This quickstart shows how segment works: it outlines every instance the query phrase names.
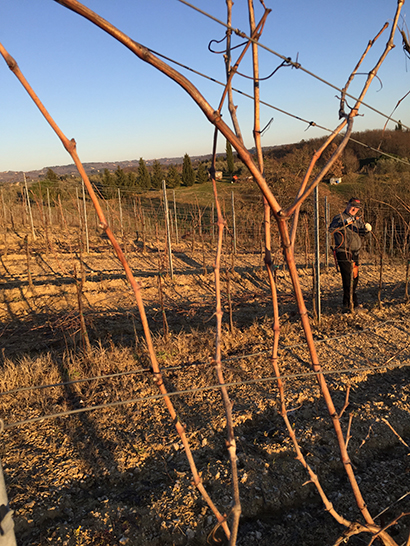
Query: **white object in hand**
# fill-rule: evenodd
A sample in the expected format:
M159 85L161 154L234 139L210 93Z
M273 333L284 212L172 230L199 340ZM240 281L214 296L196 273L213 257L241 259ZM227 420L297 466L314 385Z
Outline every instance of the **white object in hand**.
M368 232L372 231L372 227L371 224L367 223L366 222L365 227Z

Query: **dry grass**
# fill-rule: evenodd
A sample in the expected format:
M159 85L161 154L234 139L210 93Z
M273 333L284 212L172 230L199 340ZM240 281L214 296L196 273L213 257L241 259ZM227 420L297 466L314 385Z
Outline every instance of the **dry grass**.
M90 381L66 382L150 368L130 291L109 254L93 254L85 258L93 273L88 273L84 287L85 317L92 344L90 353L82 349L74 287L61 272L60 283L45 280L46 270L60 265L69 271L72 258L42 255L33 262L34 295L29 292L24 274L24 257L16 253L2 258L6 281L3 291L3 363L0 372L1 392L61 382L65 385L21 391L1 396L1 416L6 424L72 410L140 398L139 402L35 422L5 430L1 453L10 498L15 514L18 543L25 546L49 544L84 545L116 545L205 544L216 522L191 483L191 476L182 446L161 399L147 399L159 394L150 371ZM294 452L277 409L278 397L275 381L258 381L274 375L268 359L273 335L267 284L258 256L238 255L231 278L234 330L230 333L227 320L223 328L222 354L226 381L238 383L230 388L237 439L243 512L238 543L326 545L339 536L342 530L323 509L312 485L302 486L308 479ZM368 367L356 373L335 374L329 378L338 410L344 406L347 385L351 385L350 404L342 419L345 432L352 414L350 453L371 512L375 515L407 492L404 477L409 470L408 450L382 419L409 445L409 387L406 368L381 372L375 368L388 360L409 365L408 338L410 331L407 306L403 304L403 270L393 263L387 267L383 310L377 310L377 269L368 261L362 268L361 293L370 311L356 316L339 314L340 283L333 270L324 276L322 325L314 328L320 359L327 371ZM180 420L184 423L202 479L219 509L229 514L231 502L230 472L225 443L225 418L220 395L214 386L214 297L212 275L185 263L186 255L175 261L178 274L174 282L163 276L164 307L171 333L164 337L157 280L153 274L158 257L132 255L131 260L142 284L157 355L169 391L192 391L173 397ZM278 288L282 323L280 357L281 373L294 375L285 382L287 400L300 444L338 510L348 518L358 517L338 457L338 449L313 376L306 376L308 361L286 271L278 270ZM408 508L408 497L387 511L386 522ZM310 271L301 269L302 284L309 303L312 281ZM393 528L399 544L406 540L406 518ZM361 544L358 537L350 539L352 544Z

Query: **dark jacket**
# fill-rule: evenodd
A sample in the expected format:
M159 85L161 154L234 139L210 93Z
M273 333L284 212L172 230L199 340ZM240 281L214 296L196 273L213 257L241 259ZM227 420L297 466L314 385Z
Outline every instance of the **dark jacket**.
M350 251L357 252L361 249L362 242L361 238L365 236L368 232L361 218L348 215L344 210L344 212L335 216L330 224L329 229L334 238L335 249L337 253L339 251L348 252Z

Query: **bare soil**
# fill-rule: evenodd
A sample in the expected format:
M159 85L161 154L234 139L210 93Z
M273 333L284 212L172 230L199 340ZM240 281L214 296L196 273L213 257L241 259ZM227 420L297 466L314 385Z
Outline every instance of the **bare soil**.
M77 288L80 277L79 254L55 234L52 252L32 245L28 260L23 239L8 235L7 250L0 248L1 296L0 318L1 370L1 417L5 423L0 452L19 545L201 545L225 542L216 520L193 485L184 451L150 373L134 297L117 260L105 242L95 241L89 254L83 254L84 272L82 302L92 353L85 353L81 337ZM363 309L353 314L341 312L341 282L333 264L322 271L322 321L317 325L312 310L312 271L300 259L299 270L319 352L339 412L345 404L348 385L350 389L347 407L341 418L354 468L368 508L378 524L384 526L399 518L388 531L400 546L408 541L410 517L399 515L410 512L410 465L409 308L405 300L405 265L398 259L384 263L381 293L379 260L363 255L359 285ZM326 512L314 487L296 456L278 409L278 392L269 359L273 336L270 297L260 253L240 255L224 255L223 292L224 324L223 349L224 373L232 400L237 439L242 510L238 545L332 545L345 530ZM219 510L229 516L232 500L230 466L225 445L225 418L213 368L215 333L215 292L212 269L213 253L182 246L174 252L174 281L167 270L164 253L125 242L128 259L140 285L168 391L187 391L172 397L180 419L184 423L203 482ZM285 381L287 401L300 445L336 510L347 519L362 521L339 457L332 424L311 371L289 277L278 256L277 280L281 317L280 365ZM66 416L46 418L57 413L130 400L135 402ZM371 536L359 535L349 539L352 545L369 544ZM126 372L134 373L84 382L80 379ZM233 332L229 328L228 277L232 307ZM46 389L20 390L28 386L56 384ZM44 420L12 426L18 422L39 417ZM164 314L170 334L164 336Z

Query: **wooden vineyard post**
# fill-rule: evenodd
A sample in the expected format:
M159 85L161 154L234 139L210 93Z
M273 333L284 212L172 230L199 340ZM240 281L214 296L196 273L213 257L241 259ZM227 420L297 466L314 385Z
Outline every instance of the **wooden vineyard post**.
M6 226L7 219L6 208L4 199L3 188L1 191L1 196L3 212L3 225Z
M171 279L174 280L173 263L172 257L171 236L170 229L169 214L168 203L166 191L166 184L164 179L162 185L163 189L164 205L165 214L166 228L167 246L168 252L169 264Z
M386 254L387 248L387 233L388 229L387 225L387 221L385 221L384 228L383 248L383 254Z
M390 249L390 256L393 257L394 253L394 246L395 228L395 220L393 215L391 218L391 230Z
M120 224L121 234L122 238L124 236L123 221L122 205L121 200L121 191L119 187L118 189L118 196L119 210Z
M133 195L132 199L133 207L133 216L134 222L130 222L131 226L131 231L133 234L134 230L137 234L138 236L137 221L137 206L136 199Z
M28 238L28 235L26 235L25 238L26 262L27 266L27 275L29 287L32 293L34 292L34 288L32 279L30 263L30 250Z
M24 178L25 188L26 193L27 205L30 221L31 228L33 239L33 241L36 241L36 234L35 234L33 218L32 213L30 201L27 182L25 174L23 174Z
M53 226L52 225L52 217L51 210L50 195L49 188L47 188L47 195L48 213L48 219L49 227Z
M86 251L88 255L90 250L89 243L89 236L88 227L87 212L86 205L85 190L84 181L82 181L82 192L83 202L84 222L86 241Z
M381 246L380 250L379 263L379 278L378 295L377 293L378 301L378 306L380 310L382 306L382 304L381 298L383 283L383 271L384 251L384 246Z
M58 195L58 202L60 211L61 219L61 227L66 227L66 223L64 214L62 204L60 195Z
M83 223L81 212L80 202L79 201L79 197L78 188L76 188L76 200L78 216L79 221L79 225L80 231L82 231Z
M28 216L27 206L26 199L26 195L25 188L22 188L20 193L21 195L22 204L21 213L21 223L23 227L26 225L26 221Z
M145 221L145 217L144 212L141 207L141 218L142 228L143 246L143 252L145 255L146 249L146 236Z

